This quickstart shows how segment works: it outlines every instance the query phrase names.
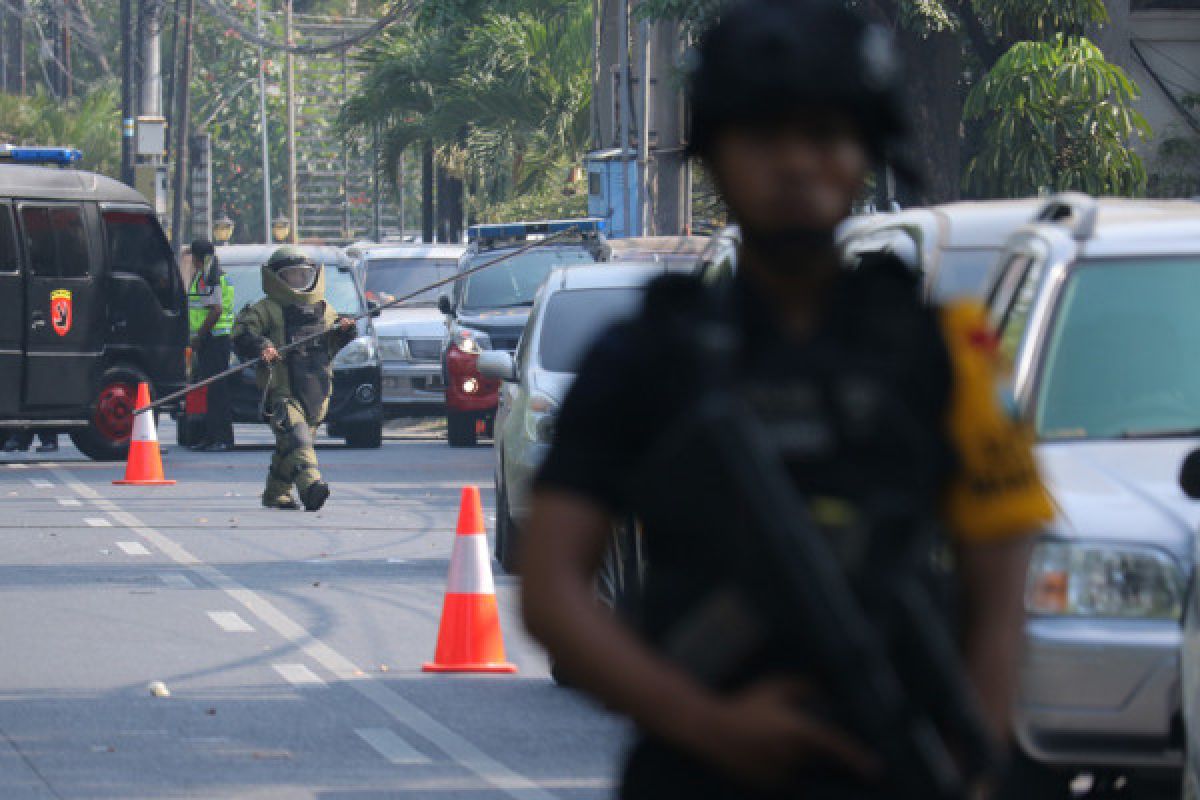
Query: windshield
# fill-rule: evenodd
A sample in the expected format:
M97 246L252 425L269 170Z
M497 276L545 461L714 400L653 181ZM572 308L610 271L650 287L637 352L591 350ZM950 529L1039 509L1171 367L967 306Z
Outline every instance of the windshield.
M560 291L549 299L538 342L540 365L548 371L573 373L577 372L579 363L596 337L612 324L635 313L644 292L639 287Z
M984 293L991 268L998 256L999 250L980 248L976 249L952 249L943 251L931 291L934 301L943 301L967 298L981 298Z
M326 298L331 307L340 314L355 315L362 314L363 310L354 281L352 273L327 264L323 265L326 284ZM234 289L234 302L236 313L247 305L255 302L263 297L260 264L235 263L231 264L222 262L221 266Z
M453 277L457 269L458 261L453 259L409 258L389 258L385 259L371 259L366 262L365 290L367 299L376 301L381 305L441 280ZM427 291L405 302L406 306L436 305L438 296L446 292L440 288Z
M1098 262L1075 269L1065 287L1045 356L1035 414L1037 433L1047 439L1100 438L1162 434L1200 429L1200 371L1193 366L1200 362L1200 313L1196 313L1200 289L1200 258L1167 258L1160 257Z
M536 292L552 269L573 264L590 264L596 261L590 250L582 247L549 249L541 248L532 250L483 270L465 279L461 305L466 310L505 307L532 304ZM503 256L503 252L488 252L475 255L468 261L468 268L480 266Z

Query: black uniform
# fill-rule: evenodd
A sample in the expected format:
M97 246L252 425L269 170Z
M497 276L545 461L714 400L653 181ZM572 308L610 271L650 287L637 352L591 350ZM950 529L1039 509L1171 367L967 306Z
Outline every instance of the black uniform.
M689 340L714 322L737 337L729 379L771 433L795 485L848 571L860 565L865 534L903 535L941 519L945 495L967 480L960 446L949 424L956 371L937 310L921 304L913 280L899 262L882 262L867 270L840 273L817 331L802 344L789 340L773 321L769 308L743 278L715 296L690 278L669 277L652 286L641 315L607 333L591 351L562 409L554 445L536 480L537 487L576 492L615 512L635 512L643 521L649 570L639 625L649 644L662 651L673 631L729 577L743 518L723 464L707 449L677 433L697 398L702 367ZM756 796L662 742L643 737L631 753L622 790L623 798L748 798ZM728 691L775 673L806 674L814 656L800 637L772 641L719 687ZM847 776L817 770L804 779L805 798L880 797ZM1016 482L1034 522L1046 513L1041 489L1026 446Z

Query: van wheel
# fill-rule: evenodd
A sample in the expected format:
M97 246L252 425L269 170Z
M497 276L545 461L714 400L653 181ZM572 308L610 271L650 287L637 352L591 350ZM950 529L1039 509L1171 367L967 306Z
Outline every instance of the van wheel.
M115 366L108 369L102 377L88 428L71 431L71 438L76 447L89 458L98 461L118 461L126 458L133 425L133 413L136 407L138 385L143 382L149 383L149 378L137 368L126 366Z
M509 575L516 575L518 571L518 532L509 512L506 489L500 488L497 493L496 540L496 558L505 573Z
M447 412L447 434L449 445L453 447L474 447L477 443L475 416L471 414L458 412Z
M351 448L360 449L374 449L382 447L383 434L382 423L372 423L347 428L345 437L347 445Z

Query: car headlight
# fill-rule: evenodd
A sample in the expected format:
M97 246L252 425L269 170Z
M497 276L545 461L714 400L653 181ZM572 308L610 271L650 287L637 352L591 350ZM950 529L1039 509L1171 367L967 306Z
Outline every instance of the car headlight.
M548 444L553 440L554 428L559 405L552 398L536 392L531 394L526 408L525 417L526 432L529 439L534 442Z
M1032 614L1151 619L1178 619L1181 615L1184 580L1179 567L1167 553L1155 549L1124 545L1049 540L1036 544L1030 566L1026 592L1026 610Z
M338 369L343 369L367 366L378 362L378 354L373 336L360 336L341 349L333 360L333 368Z
M450 332L452 343L461 351L468 354L476 355L493 348L488 333L461 326L455 326Z
M378 341L380 357L385 361L405 361L409 360L409 354L403 337L380 337Z

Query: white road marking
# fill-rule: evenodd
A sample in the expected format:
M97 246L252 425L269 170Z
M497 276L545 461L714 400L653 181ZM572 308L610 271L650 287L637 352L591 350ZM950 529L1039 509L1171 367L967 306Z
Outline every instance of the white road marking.
M78 507L82 505L78 499L74 498L58 498L57 501L59 505L66 507Z
M160 573L159 577L162 582L168 586L174 588L194 588L195 584L185 575L181 573Z
M430 759L412 746L390 728L360 728L354 732L374 749L386 760L393 764L402 765L430 764Z
M272 666L282 677L294 685L325 685L325 681L323 680L306 666L302 664L276 664Z
M108 520L103 518L84 518L84 522L89 526L98 528L105 527L112 527L112 523Z
M40 479L30 479L30 482L35 488L44 489L54 488L54 484L52 482Z
M145 546L139 542L120 541L115 543L125 554L133 556L142 555L150 555L150 551Z
M554 795L538 786L534 781L503 764L460 735L437 720L316 637L257 593L246 588L218 569L201 561L173 540L156 530L148 527L138 518L77 479L65 468L56 465L47 467L69 488L151 543L175 562L190 569L205 582L221 590L295 647L331 673L337 680L352 688L403 725L441 750L450 760L516 800L554 800Z
M240 616L237 612L227 611L208 611L208 616L220 627L227 632L248 632L252 633L256 630Z
M7 465L9 469L19 470L27 468L25 464L19 463L11 463Z

